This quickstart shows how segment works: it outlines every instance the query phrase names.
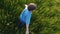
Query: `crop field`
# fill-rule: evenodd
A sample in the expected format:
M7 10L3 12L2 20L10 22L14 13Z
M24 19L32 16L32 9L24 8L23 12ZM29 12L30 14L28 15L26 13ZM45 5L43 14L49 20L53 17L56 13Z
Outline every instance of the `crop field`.
M37 8L32 14L32 16L30 24L30 34L60 34L60 0L0 0L0 34L25 34L25 27L21 28L23 29L18 29L19 17L21 13L25 7L24 5L26 4L33 3L37 4Z

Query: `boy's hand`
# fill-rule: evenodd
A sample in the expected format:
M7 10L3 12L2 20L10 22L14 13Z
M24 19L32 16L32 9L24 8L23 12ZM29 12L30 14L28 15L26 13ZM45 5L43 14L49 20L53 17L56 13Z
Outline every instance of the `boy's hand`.
M26 31L26 34L29 34L29 31Z

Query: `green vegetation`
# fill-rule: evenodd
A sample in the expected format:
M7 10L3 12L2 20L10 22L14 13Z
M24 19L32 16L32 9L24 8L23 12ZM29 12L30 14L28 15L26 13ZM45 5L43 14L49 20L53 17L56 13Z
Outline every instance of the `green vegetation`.
M60 34L60 0L0 0L0 34L24 34L25 32L25 28L23 27L20 31L20 33L17 25L18 22L19 24L19 16L22 11L24 8L24 4L28 4L32 2L32 3L36 3L37 5L37 9L33 12L31 20L30 29L30 34Z

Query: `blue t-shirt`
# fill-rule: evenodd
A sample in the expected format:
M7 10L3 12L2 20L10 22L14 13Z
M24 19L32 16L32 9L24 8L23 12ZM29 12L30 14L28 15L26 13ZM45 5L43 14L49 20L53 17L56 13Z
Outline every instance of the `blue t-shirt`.
M26 24L27 25L31 24L30 23L31 16L32 12L25 8L21 14L20 15L20 20L24 21Z

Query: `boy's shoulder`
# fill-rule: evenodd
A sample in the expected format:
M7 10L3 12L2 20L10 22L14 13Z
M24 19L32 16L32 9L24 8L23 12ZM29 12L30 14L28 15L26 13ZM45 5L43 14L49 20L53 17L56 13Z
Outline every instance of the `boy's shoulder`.
M28 10L29 9L24 9L24 13L29 14L33 12Z

